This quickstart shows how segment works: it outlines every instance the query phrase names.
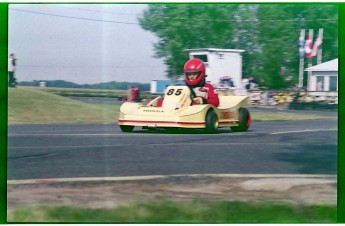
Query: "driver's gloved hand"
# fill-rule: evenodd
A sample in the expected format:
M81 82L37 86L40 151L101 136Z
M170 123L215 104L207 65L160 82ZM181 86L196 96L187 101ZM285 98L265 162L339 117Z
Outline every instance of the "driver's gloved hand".
M203 104L207 104L207 100L205 98L199 97L195 97L194 99L193 97L192 105Z

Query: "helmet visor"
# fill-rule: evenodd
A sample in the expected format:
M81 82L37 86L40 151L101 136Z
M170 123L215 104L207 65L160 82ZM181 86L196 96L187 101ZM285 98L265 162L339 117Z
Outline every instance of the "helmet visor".
M201 72L200 71L196 71L194 72L185 72L186 78L189 80L194 80L198 78L200 76Z

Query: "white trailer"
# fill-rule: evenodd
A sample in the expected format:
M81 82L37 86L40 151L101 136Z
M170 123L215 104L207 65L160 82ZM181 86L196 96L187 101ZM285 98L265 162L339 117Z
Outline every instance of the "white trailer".
M194 58L198 58L205 62L206 68L207 81L217 86L221 77L228 76L232 78L236 87L240 87L242 78L242 54L245 50L237 49L228 49L206 48L199 49L186 49L185 51L189 53L189 57L190 59Z

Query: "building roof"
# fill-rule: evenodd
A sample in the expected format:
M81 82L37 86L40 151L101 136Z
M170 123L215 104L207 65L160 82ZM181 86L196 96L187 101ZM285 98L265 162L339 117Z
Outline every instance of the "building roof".
M322 63L308 68L304 71L338 71L338 58L336 59Z
M192 52L198 52L202 51L209 52L232 52L241 53L245 51L246 50L238 49L226 49L210 48L201 48L197 49L186 49L183 51Z

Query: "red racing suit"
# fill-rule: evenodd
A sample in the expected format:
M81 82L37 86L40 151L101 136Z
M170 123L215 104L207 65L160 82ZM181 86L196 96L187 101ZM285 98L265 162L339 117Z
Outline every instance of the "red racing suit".
M201 97L203 101L203 104L210 104L216 106L214 107L218 107L219 105L219 98L217 93L215 93L215 90L213 86L209 83L204 83L206 84L200 87L190 87L191 90L194 91L196 97ZM194 101L193 100L192 105L198 104Z

